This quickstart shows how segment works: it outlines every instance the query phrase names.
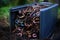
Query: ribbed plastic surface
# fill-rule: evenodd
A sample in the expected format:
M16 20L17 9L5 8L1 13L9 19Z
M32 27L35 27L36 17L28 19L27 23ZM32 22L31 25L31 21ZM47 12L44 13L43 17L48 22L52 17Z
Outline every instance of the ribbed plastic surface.
M40 29L40 32L41 36L40 34L41 38L42 39L47 38L52 34L55 27L56 22L57 18L58 8L58 4L54 4L46 8L40 10L40 14L41 12L40 16L41 20L40 18L40 24L41 22L40 27L41 25ZM48 2L47 4L49 4Z

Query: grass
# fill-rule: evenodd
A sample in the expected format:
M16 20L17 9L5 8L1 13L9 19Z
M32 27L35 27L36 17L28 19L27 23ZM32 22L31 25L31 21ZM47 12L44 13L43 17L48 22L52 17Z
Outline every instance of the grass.
M9 8L7 7L2 7L0 10L0 16L3 15L7 16L9 11Z
M60 6L58 9L58 15L60 15Z
M60 6L58 9L58 18L60 18Z
M13 6L3 6L5 7L1 7L0 10L0 18L4 16L9 17L9 13L11 12L9 12L11 7Z

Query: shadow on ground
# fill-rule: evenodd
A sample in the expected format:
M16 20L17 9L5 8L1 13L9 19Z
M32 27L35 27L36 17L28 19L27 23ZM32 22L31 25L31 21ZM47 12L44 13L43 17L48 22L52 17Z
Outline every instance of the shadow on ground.
M55 33L53 34L55 34L53 40L60 40L60 19L58 19L56 25Z
M9 40L10 38L10 31L8 27L3 28L3 27L0 26L0 40Z

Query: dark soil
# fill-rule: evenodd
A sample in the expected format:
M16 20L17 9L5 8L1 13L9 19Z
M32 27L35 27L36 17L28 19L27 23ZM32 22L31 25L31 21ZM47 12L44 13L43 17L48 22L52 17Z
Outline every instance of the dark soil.
M10 38L10 29L8 27L2 28L4 27L0 26L0 40L9 40Z

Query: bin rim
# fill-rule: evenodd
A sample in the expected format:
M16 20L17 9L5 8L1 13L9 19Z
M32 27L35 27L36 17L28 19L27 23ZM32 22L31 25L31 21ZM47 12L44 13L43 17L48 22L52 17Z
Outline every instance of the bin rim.
M47 7L47 8L40 9L40 11L44 11L54 7L57 6L58 6L58 4L54 4L49 2L41 2L37 4L47 5L52 5ZM33 3L31 4L27 4L23 5L10 8L10 11L14 10L15 11L18 9L28 6L32 6L37 3Z
M54 7L57 7L58 5L59 4L55 4L46 8L40 9L40 11L45 11L50 9Z

